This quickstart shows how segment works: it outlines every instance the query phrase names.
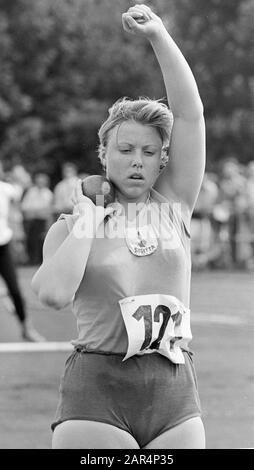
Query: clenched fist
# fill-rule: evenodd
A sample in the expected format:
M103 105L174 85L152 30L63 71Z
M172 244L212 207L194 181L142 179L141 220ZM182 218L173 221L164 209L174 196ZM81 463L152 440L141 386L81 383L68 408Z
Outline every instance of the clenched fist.
M165 29L161 18L154 13L152 11L149 7L143 4L137 4L134 6L129 8L127 12L122 14L122 21L124 30L128 32L136 35L145 37L148 39L152 39L163 29Z

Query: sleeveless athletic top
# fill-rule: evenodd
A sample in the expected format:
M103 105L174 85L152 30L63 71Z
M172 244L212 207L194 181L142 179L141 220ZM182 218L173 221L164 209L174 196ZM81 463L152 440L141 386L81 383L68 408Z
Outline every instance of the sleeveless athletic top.
M126 354L125 359L134 354L143 354L157 351L177 363L185 362L180 349L188 349L187 345L192 337L189 322L189 303L191 264L190 255L190 237L179 212L179 206L169 202L156 191L151 189L149 211L154 215L163 205L168 208L161 217L163 236L154 228L157 235L158 247L153 253L145 256L136 256L128 248L124 237L117 237L113 238L108 235L102 238L94 238L84 274L73 301L73 311L77 320L78 338L71 342L75 345L83 345L87 351L98 351L108 353L117 353ZM73 215L61 214L60 219L65 219L70 232L78 216ZM109 219L105 224L104 229L110 223Z

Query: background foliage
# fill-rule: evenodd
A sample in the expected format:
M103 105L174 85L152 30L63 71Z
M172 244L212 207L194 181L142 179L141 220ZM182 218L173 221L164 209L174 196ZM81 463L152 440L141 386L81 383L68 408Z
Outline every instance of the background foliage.
M149 43L123 32L120 15L135 2L118 0L0 0L0 156L7 166L21 161L30 171L46 169L54 178L58 175L61 162L68 160L76 162L81 171L100 172L100 167L96 154L98 128L107 115L107 110L114 100L122 96L137 97L141 94L155 98L165 97L165 91L159 68ZM149 3L163 19L167 27L185 55L195 75L204 105L207 129L208 168L213 168L219 160L227 156L234 156L244 163L253 159L254 135L253 131L254 57L253 27L254 21L254 0L163 0L155 0Z

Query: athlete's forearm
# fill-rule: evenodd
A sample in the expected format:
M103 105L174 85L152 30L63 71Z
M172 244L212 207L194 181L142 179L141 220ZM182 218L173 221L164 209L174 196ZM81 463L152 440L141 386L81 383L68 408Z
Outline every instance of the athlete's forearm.
M192 120L199 119L203 114L203 106L200 97L195 79L191 70L187 62L182 53L163 25L163 27L155 33L149 40L152 46L160 66L163 76L167 94L168 101L174 116L175 117L180 117L187 120Z
M57 309L62 308L71 301L77 290L85 272L87 262L90 252L92 244L92 238L87 238L77 239L72 231L51 259L43 264L37 274L37 281L40 285L38 296L40 301L45 304L52 306Z
M98 227L103 219L103 214L98 212L93 220L89 219L88 214L79 216L74 225L72 230L60 245L53 255L47 258L37 272L32 281L32 286L42 303L52 306L57 309L62 308L71 301L76 292L83 277L93 241Z
M70 233L66 236L66 232L60 225L54 225L46 237L43 252L45 261L32 280L32 287L37 294L41 302L52 306L59 309L63 307L71 301L77 290L84 275L87 262L93 241L96 236L98 228L103 222L105 217L111 213L113 209L95 205L92 200L83 195L81 181L79 180L71 198L73 206L73 214L76 218L75 223Z

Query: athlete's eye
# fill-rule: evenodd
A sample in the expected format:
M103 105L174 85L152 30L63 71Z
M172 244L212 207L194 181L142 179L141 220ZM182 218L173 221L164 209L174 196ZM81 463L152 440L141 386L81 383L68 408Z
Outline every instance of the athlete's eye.
M119 149L120 151L120 153L127 154L131 152L131 149Z
M153 156L154 154L154 152L150 151L145 151L145 155L149 156Z

